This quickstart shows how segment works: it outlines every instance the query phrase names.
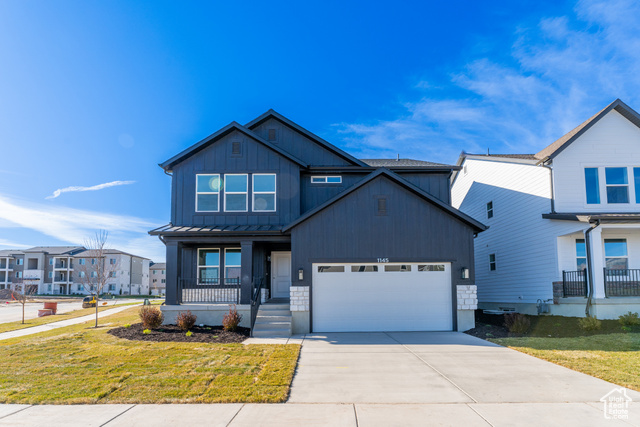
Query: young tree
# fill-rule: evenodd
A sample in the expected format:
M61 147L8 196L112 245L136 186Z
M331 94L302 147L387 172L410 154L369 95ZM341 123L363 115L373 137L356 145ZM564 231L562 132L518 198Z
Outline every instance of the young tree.
M86 240L84 246L88 249L80 254L79 258L84 259L84 263L76 262L76 269L79 273L77 276L84 290L95 296L96 300L95 321L95 327L98 328L98 316L99 296L104 293L109 281L114 280L118 267L118 257L115 257L115 262L112 263L107 257L109 251L107 246L108 232L104 230L95 233L95 236Z
M26 304L33 294L37 293L38 283L39 279L26 277L27 278L20 278L15 281L14 288L12 293L14 298L22 305L22 324L24 324L25 318L25 306Z

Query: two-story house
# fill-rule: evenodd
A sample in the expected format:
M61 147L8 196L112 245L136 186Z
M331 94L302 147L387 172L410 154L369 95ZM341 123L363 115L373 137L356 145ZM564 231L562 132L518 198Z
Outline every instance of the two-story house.
M514 155L475 155L463 153L457 163L463 169L455 172L452 189L452 205L490 227L475 240L476 279L480 309L513 310L534 314L548 307L550 313L571 316L595 315L599 318L614 318L629 311L639 312L640 303L640 115L620 100L616 100L570 132L536 154Z
M177 312L191 310L202 323L218 325L232 302L244 317L244 325L265 334L342 331L464 330L473 327L474 298L473 239L485 226L450 206L450 178L455 166L405 159L359 160L272 110L245 125L233 122L160 165L172 178L171 223L150 232L166 243L166 322L173 323Z
M149 268L149 281L150 295L165 295L166 279L166 263L157 263L151 262Z

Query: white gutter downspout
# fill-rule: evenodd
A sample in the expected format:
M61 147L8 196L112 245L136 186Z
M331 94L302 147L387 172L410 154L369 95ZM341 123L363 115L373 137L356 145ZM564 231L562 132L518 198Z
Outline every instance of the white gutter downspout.
M590 234L594 229L600 225L600 220L596 220L596 224L591 224L591 227L584 231L585 241L588 278L587 283L588 287L587 294L587 301L585 309L585 314L587 317L591 317L590 313L590 309L592 301L594 284L593 283L593 272L592 259L590 245Z

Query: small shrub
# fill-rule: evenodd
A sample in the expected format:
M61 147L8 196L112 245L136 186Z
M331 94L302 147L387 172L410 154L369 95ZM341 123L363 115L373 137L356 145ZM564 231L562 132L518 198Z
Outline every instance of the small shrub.
M148 329L155 329L161 326L164 320L164 315L160 309L156 307L146 306L142 306L139 311L139 316L142 322L144 327Z
M628 326L622 326L621 329L626 332L631 332L632 330L632 328Z
M190 331L187 331L186 334L187 337L190 337L194 334Z
M626 326L633 326L640 325L640 318L638 313L633 313L629 311L628 313L623 315L619 316L619 321L621 325Z
M131 326L131 324L127 323L128 324L124 324L125 329L126 328L130 328Z
M176 323L179 328L184 331L189 331L195 324L197 316L193 314L189 311L185 312L180 312L176 319Z
M222 321L224 330L227 331L235 331L240 323L242 319L242 315L237 312L235 304L230 306L229 312L224 316Z
M144 329L143 332L143 334L147 335L151 333L151 330L149 329Z
M524 334L529 330L530 326L530 319L526 316L520 313L509 313L505 315L505 325L511 333Z
M600 330L602 326L602 322L595 317L584 317L586 318L581 318L578 320L578 324L581 329L585 331L593 331Z

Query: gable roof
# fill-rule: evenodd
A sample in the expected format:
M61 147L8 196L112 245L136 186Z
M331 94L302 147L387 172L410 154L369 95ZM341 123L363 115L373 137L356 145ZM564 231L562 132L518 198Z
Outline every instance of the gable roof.
M38 246L22 251L25 253L38 253L42 252L46 253L50 255L58 255L71 254L78 251L86 249L82 246Z
M347 153L336 146L323 139L283 116L272 109L271 109L245 125L246 128L252 129L259 125L270 118L274 118L308 138L324 148L332 152L352 164L359 166L368 166L364 162Z
M640 115L630 107L619 99L616 100L569 132L536 154L535 157L539 160L543 160L548 158L552 159L560 153L579 137L612 110L615 110L636 126L640 127Z
M309 166L301 160L262 138L254 132L234 121L221 129L205 138L163 163L159 164L165 171L169 171L174 166L187 158L209 146L233 131L236 130L264 145L280 155L305 168Z
M488 227L449 205L441 201L424 191L390 170L385 168L380 168L368 175L367 177L331 199L306 213L291 223L284 227L282 231L286 232L300 224L326 208L359 189L379 176L384 176L429 202L465 223L471 226L477 232L485 231Z

